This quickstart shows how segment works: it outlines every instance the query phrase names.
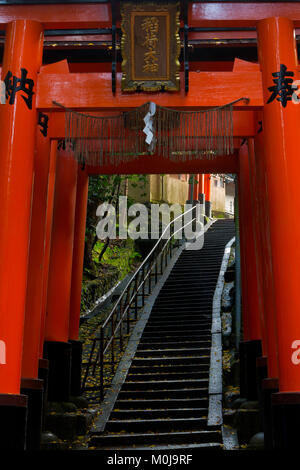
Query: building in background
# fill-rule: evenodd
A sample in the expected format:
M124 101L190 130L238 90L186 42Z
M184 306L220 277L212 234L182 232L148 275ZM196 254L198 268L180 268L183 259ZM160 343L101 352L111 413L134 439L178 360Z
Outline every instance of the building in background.
M139 202L166 202L170 204L177 203L184 205L189 198L189 182L192 175L186 174L169 174L167 175L154 174L148 175L146 185L142 187L138 185L129 182L128 187L128 196ZM211 174L210 178L211 196L211 207L214 215L234 216L234 205L235 185L233 175L217 174Z
M228 216L234 216L234 203L235 187L234 178L232 175L218 174L211 174L211 192L212 214L215 215L220 215L224 214Z
M128 196L139 202L160 202L164 201L170 204L177 203L182 205L185 204L188 198L189 184L189 174L173 174L169 175L153 174L147 176L147 182L144 187L136 186L129 182L128 187Z

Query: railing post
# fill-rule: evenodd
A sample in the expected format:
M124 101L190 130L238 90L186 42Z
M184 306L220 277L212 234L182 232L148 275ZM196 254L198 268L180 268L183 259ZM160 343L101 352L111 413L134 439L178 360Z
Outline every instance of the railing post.
M152 266L150 261L149 265L149 269L148 271L149 275L148 278L149 276L148 291L148 295L150 295L152 291L152 287L151 284L152 280L151 276L152 272Z
M100 400L101 402L104 398L104 339L103 328L101 328L100 331Z
M138 311L138 287L137 276L135 276L135 320L137 319Z
M143 283L142 286L142 305L144 308L145 300L145 270L143 265L142 272Z
M112 337L111 346L111 369L113 374L114 372L114 361L115 357L114 352L114 343L115 339L114 334L115 333L114 328L114 316L113 314L111 321L111 333Z

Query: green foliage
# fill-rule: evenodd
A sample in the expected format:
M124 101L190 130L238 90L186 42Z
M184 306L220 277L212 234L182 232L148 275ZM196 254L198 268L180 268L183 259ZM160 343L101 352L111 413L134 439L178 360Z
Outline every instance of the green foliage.
M133 269L135 263L139 260L140 256L136 251L132 240L98 240L96 233L96 227L99 219L96 215L97 206L105 202L114 204L118 216L118 196L126 194L126 187L129 181L143 189L147 182L147 175L99 175L90 177L89 182L87 214L85 241L84 266L82 290L81 310L85 311L92 306L93 302L107 291L120 279ZM128 198L128 206L132 205L135 201L131 198Z
M114 266L118 268L119 275L119 279L123 279L135 266L136 262L141 258L141 255L135 250L134 241L130 239L125 240L121 243L116 243L108 247L103 256L102 261L103 263L108 264ZM103 250L104 243L99 240L95 245L93 251L93 259L96 264L98 261L98 254Z
M97 277L97 269L95 265L95 260L92 254L95 245L98 241L96 234L96 227L99 219L96 215L97 206L105 202L115 204L117 215L118 213L118 196L126 194L126 185L129 183L138 185L141 189L146 186L147 179L147 175L103 175L91 176L89 180L88 200L85 245L84 268ZM103 251L99 253L100 261L110 243L107 242L103 249ZM128 207L135 202L132 198L128 198Z

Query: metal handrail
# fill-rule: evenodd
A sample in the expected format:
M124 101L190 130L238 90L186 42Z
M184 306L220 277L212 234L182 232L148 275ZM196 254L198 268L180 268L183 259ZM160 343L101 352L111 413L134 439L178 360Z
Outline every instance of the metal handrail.
M81 365L86 368L83 379L82 388L83 391L100 391L100 402L104 397L104 369L107 365L111 367L111 373L114 374L116 362L116 340L118 343L120 352L124 349L125 343L125 339L129 336L131 325L138 320L138 311L144 307L146 296L152 294L152 289L158 280L158 276L163 274L164 267L167 267L168 261L172 256L172 240L178 232L197 220L196 215L189 221L179 229L174 232L174 224L189 213L197 210L195 205L172 220L164 229L157 242L125 286L107 318L100 326L98 335L94 337L90 353L88 362ZM90 370L92 367L92 375L95 376L97 367L100 367L100 383L93 386L86 385ZM166 239L164 237L168 230L170 230L170 236ZM105 356L110 356L110 360L105 360ZM148 293L145 292L148 281ZM154 285L151 283L154 276ZM126 333L122 330L126 327ZM163 245L163 240L167 240ZM98 342L98 348L95 347Z

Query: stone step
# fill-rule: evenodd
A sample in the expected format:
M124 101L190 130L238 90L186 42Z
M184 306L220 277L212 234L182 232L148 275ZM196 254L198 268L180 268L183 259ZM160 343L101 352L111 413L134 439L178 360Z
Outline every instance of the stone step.
M139 358L144 357L153 358L159 356L159 357L174 356L188 357L193 356L200 356L198 357L207 356L210 354L210 348L182 348L181 345L178 345L178 348L168 349L159 349L153 350L138 348L137 351L137 355Z
M124 433L117 434L93 435L90 441L90 447L98 447L102 448L105 446L110 446L133 445L137 445L142 444L143 446L150 445L178 444L191 443L197 444L212 443L221 443L222 436L221 435L221 431L209 431L205 430L197 431L190 430L192 431L159 433L132 433L128 434Z
M164 373L175 372L179 373L182 372L209 372L209 363L205 364L199 364L198 362L194 364L187 363L189 364L184 364L180 365L176 364L165 364L162 366L158 364L154 365L148 364L139 365L135 364L131 365L129 372L134 374L141 373L155 373L160 372Z
M159 325L162 324L187 324L190 320L202 325L207 325L207 330L211 330L212 317L205 316L197 313L193 316L193 321L191 316L185 313L181 314L177 314L171 311L166 313L162 312L158 312L154 314L150 317L150 321L149 325L153 326L157 325L159 331ZM190 325L193 326L193 323Z
M158 398L162 399L175 398L179 399L182 398L204 398L208 396L208 388L204 388L197 387L197 388L178 389L146 390L142 390L138 391L134 390L126 390L121 389L119 393L119 399L136 399L140 398L149 399L154 399Z
M209 451L217 451L222 450L222 443L207 443L197 444L176 444L154 445L140 445L136 446L135 444L131 445L115 446L112 445L108 447L101 446L101 450L117 451L120 450L131 450L135 451L150 450L154 452L169 451L180 451L182 455L182 465L187 453L194 449L198 451L202 450L206 452ZM150 462L154 464L160 464L161 461L166 462L162 464L169 466L171 461L166 459L166 456L161 456L159 457L154 455L150 458L145 456L142 460L144 462Z
M105 433L113 432L112 433L125 431L128 432L169 432L174 431L203 430L207 430L207 417L205 414L204 417L196 418L192 417L178 418L145 419L111 420L108 421L105 428ZM215 428L209 430L215 430Z
M159 371L155 373L134 374L129 371L128 376L127 374L126 382L144 381L159 380L173 380L186 378L191 379L208 379L209 375L209 371L201 372L170 372L166 373Z
M155 409L143 410L121 409L116 409L111 413L110 420L114 420L115 419L119 420L138 419L147 419L178 418L201 417L207 417L207 408L183 408L177 409L172 408L168 409Z
M172 364L176 365L191 364L209 364L210 360L209 356L200 357L192 355L188 357L183 357L174 355L169 357L158 357L152 358L154 357L145 358L139 357L135 357L132 362L132 365L136 366L147 365L151 366L155 365L162 366Z
M194 323L186 322L186 324L180 323L182 324L173 324L159 325L159 328L155 325L153 326L150 324L145 327L144 332L155 332L153 333L168 331L179 331L183 332L187 331L191 331L191 327L195 331L205 332L210 335L211 328L207 328L207 324L200 324L196 322Z
M208 339L212 338L211 337L211 331L207 330L199 330L199 331L192 329L184 329L180 335L180 337L184 337L182 338L194 336L201 337L205 337ZM163 331L155 331L157 332L149 331L144 331L142 335L143 339L147 337L155 335L156 338L165 336L168 337L173 336L177 336L178 338L178 330L167 330Z
M162 338L158 343L158 340L155 342L151 340L150 342L148 339L142 341L137 349L147 349L147 350L151 349L155 350L156 349L162 349L162 350L166 349L175 348L178 344L178 342L174 342L172 341L168 342L164 342ZM181 348L190 348L195 347L200 348L198 347L210 348L211 342L212 341L183 341L179 344Z
M154 409L167 409L173 408L178 409L183 408L185 409L190 408L194 409L195 407L207 409L208 405L208 398L206 397L201 398L198 397L194 398L183 398L179 399L175 398L169 398L163 399L159 398L137 399L134 398L129 400L118 398L115 404L115 409L120 409L145 410L153 408Z
M135 391L146 390L148 391L153 390L163 390L167 389L171 390L176 389L176 390L181 389L185 389L199 387L208 387L208 377L203 379L194 379L172 380L161 380L143 381L125 382L122 387L122 391L126 391L128 390L132 391L137 390Z

